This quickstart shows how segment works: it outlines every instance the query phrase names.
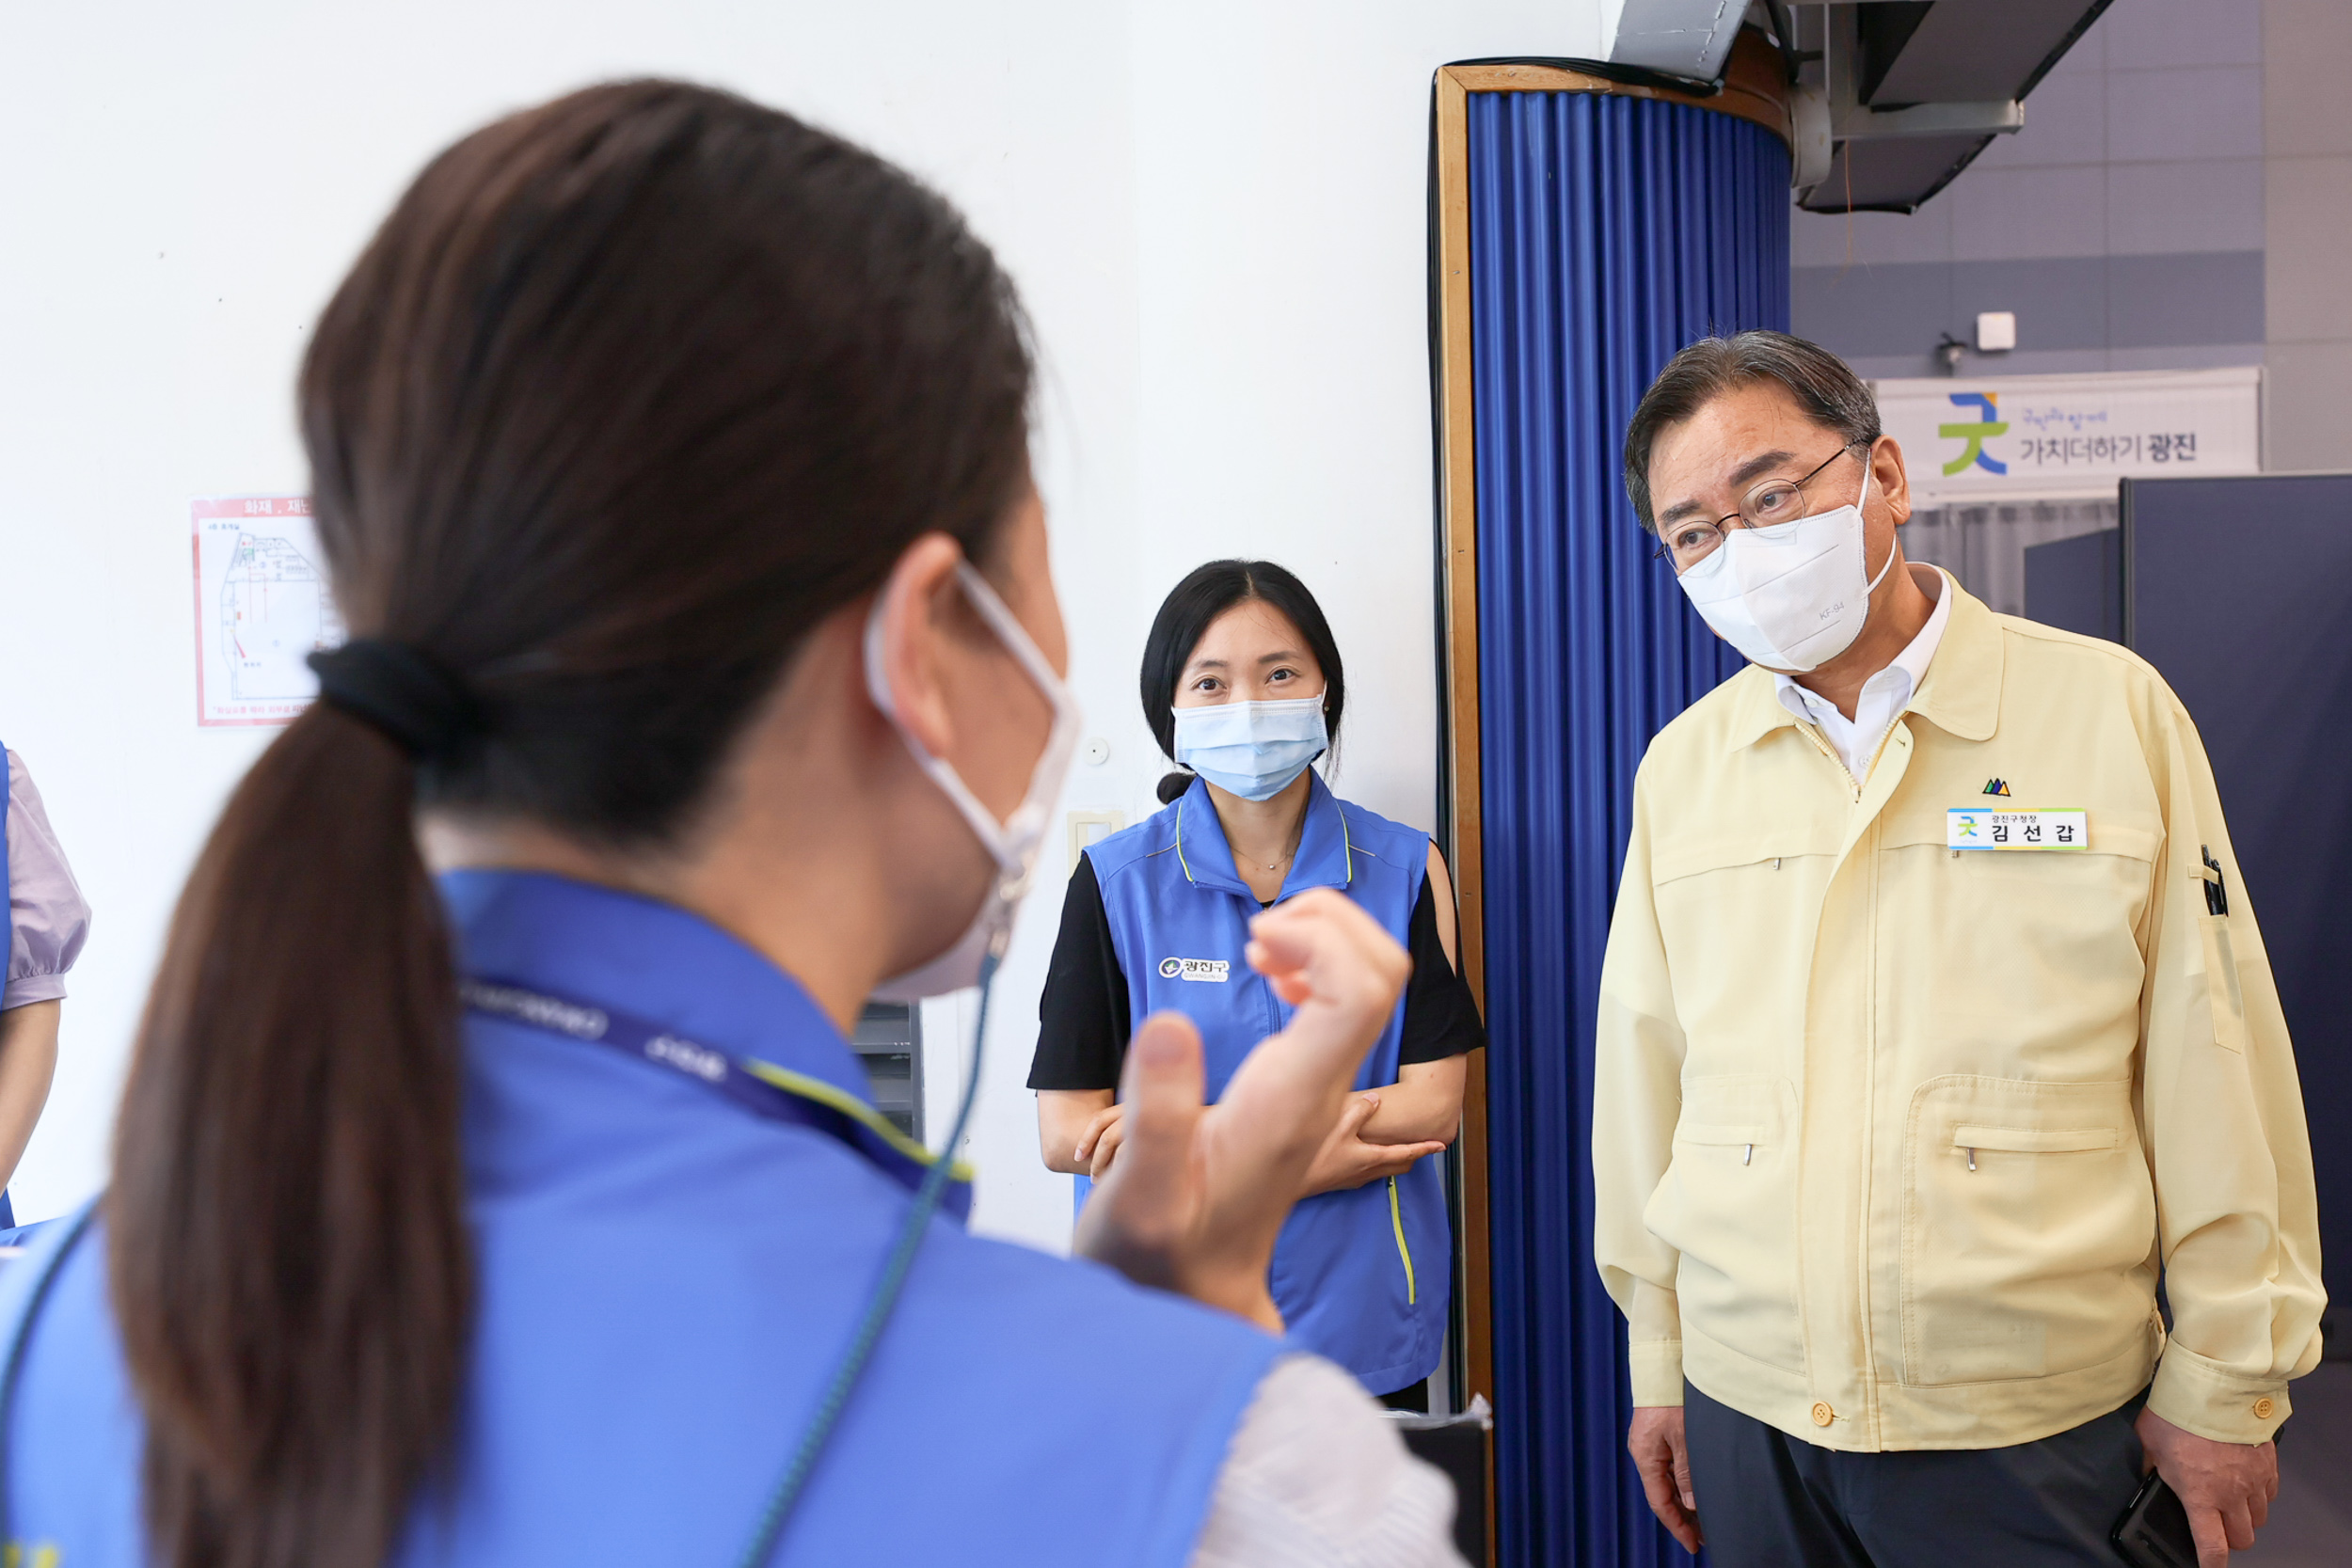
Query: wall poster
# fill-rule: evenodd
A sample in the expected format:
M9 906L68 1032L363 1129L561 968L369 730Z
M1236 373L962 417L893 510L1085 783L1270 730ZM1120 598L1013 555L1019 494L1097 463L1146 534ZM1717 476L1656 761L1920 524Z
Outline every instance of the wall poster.
M305 661L310 653L340 645L346 634L329 590L307 497L263 496L198 499L192 502L198 716L199 727L276 726L291 722L316 695L316 679Z

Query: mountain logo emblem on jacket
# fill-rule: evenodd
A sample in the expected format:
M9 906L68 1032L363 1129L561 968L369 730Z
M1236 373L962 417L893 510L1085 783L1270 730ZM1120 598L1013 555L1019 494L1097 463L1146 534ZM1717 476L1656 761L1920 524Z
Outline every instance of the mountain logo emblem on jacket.
M2006 781L1998 778L1994 778L1989 780L1982 792L1986 796L2010 797L2011 792Z

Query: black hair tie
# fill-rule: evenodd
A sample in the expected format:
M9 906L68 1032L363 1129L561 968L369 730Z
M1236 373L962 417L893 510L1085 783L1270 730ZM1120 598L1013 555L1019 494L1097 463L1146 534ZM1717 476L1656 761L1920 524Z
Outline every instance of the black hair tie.
M332 650L310 654L307 662L319 677L321 698L330 705L375 728L418 761L444 760L479 731L480 708L461 681L423 653L402 642L358 637Z

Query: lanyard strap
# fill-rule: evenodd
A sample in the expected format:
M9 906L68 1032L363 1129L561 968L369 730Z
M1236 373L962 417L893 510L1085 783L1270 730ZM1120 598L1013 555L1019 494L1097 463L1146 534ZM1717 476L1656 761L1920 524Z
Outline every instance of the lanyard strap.
M501 980L470 976L460 983L460 994L467 1007L476 1013L568 1038L603 1045L691 1079L756 1116L818 1131L841 1142L911 1192L918 1192L937 1158L900 1132L865 1101L825 1081L755 1059L736 1057L630 1015ZM961 1222L968 1219L972 1197L970 1170L951 1163L941 1206Z

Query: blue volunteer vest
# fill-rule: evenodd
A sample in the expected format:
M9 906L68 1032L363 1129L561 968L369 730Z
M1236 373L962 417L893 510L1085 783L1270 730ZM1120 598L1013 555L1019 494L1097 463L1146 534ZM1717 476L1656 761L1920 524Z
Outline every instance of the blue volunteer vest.
M480 1302L453 1479L417 1507L394 1563L575 1568L587 1562L724 1568L739 1558L860 1311L910 1197L905 1184L837 1136L752 1114L687 1074L511 1020L469 1016L466 1146ZM934 1221L898 1306L772 1560L781 1564L1134 1563L1180 1568L1190 1560L1232 1433L1280 1344L1234 1319L1134 1286L1107 1270L973 1237L945 1215ZM683 1037L870 1101L862 1068L834 1026L789 976L711 926L669 907L549 876L466 872L444 880L467 970L668 1025ZM12 1422L8 1527L24 1568L131 1568L143 1563L138 1492L142 1431L105 1300L103 1229L94 1228L66 1260L30 1335ZM0 1275L0 1335L14 1331L31 1276L60 1237L50 1233Z
M1293 1011L1244 960L1248 923L1261 907L1238 876L1206 784L1197 779L1184 796L1144 821L1089 847L1117 957L1129 989L1133 1026L1160 1010L1182 1012L1197 1023L1205 1047L1208 1098L1214 1102L1248 1052L1287 1023ZM1279 1236L1268 1280L1293 1342L1344 1366L1375 1395L1404 1388L1430 1375L1438 1362L1449 1302L1452 1240L1439 1164L1425 1157L1398 1178L1307 1198L1296 1207ZM1312 772L1302 839L1279 897L1320 886L1343 890L1404 944L1428 863L1428 836L1337 799ZM1359 1090L1397 1081L1404 1009L1401 1002L1355 1081Z
M0 898L6 898L12 889L5 827L11 801L11 781L5 745L0 745ZM11 1198L7 1191L0 1189L0 1230L12 1231L16 1226ZM0 968L5 968L12 944L12 927L7 933L8 941L0 945ZM16 1240L12 1237L0 1237L0 1244Z

